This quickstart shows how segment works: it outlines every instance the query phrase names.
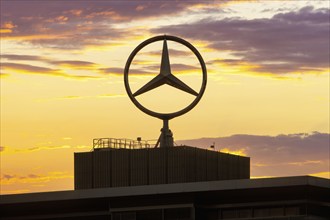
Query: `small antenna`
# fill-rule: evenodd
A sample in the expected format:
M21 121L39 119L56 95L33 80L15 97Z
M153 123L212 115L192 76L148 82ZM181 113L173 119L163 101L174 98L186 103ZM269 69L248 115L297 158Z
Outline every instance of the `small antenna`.
M209 147L214 150L215 150L215 142L213 142L213 144Z

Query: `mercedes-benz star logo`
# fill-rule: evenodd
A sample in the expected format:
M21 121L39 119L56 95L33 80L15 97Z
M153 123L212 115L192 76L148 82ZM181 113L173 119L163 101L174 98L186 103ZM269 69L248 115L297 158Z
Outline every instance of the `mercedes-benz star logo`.
M148 91L158 87L164 84L167 84L181 90L196 96L199 94L196 92L172 74L170 64L168 50L167 43L166 39L164 39L163 44L162 56L160 68L160 73L154 78L133 94L134 98L135 97Z
M200 100L204 92L206 87L207 77L206 67L202 57L195 47L188 42L180 38L173 36L164 35L160 36L153 37L143 42L135 48L129 57L126 64L124 73L124 77L125 87L129 97L136 106L142 111L151 116L159 118L163 120L168 120L186 113L192 109ZM159 74L146 84L136 91L137 92L132 93L128 82L128 78L130 65L133 59L138 52L144 47L151 43L162 40L163 40L163 45L161 61ZM174 75L172 74L171 69L169 56L167 44L167 40L174 41L178 43L182 44L189 48L196 56L199 60L203 75L202 84L199 92L197 92L183 82ZM196 96L193 102L185 108L179 111L171 113L160 113L152 111L146 108L137 101L135 97L154 89L165 84L166 84L176 88L192 95Z
M125 87L129 97L132 101L139 109L147 114L158 118L163 120L163 127L161 130L161 134L156 144L156 148L160 144L160 147L171 147L174 145L173 136L168 124L169 120L175 117L179 116L188 112L198 103L202 96L204 92L206 87L207 77L206 67L203 59L195 47L188 42L178 37L165 35L153 37L143 42L134 49L130 55L127 61L124 72L124 79ZM128 80L129 70L131 63L138 52L144 47L151 43L162 40L163 40L163 46L162 55L159 74L154 78L135 92L133 94L130 88ZM203 76L202 83L200 90L198 93L175 76L172 74L171 69L169 56L167 44L167 40L174 41L178 43L182 44L189 48L196 56L199 60L202 71ZM165 84L169 85L192 95L197 96L192 103L183 109L179 111L171 113L160 113L149 110L139 103L135 97L154 89Z

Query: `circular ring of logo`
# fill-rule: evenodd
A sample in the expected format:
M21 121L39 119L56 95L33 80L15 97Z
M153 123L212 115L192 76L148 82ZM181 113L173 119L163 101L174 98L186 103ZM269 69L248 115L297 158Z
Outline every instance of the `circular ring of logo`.
M202 57L196 48L188 42L178 37L166 35L159 35L161 36L156 36L148 39L143 42L136 47L132 52L128 58L125 68L124 73L124 78L125 88L127 93L129 97L136 107L140 109L143 112L151 116L164 120L169 120L176 117L180 116L186 113L195 107L203 96L206 87L207 79L207 72L205 63ZM198 59L200 63L202 71L203 78L201 87L199 92L193 102L183 109L176 112L170 113L160 113L149 110L139 103L133 95L129 85L128 79L129 71L130 66L134 58L139 51L146 46L154 42L160 41L165 39L179 43L189 48L195 55Z

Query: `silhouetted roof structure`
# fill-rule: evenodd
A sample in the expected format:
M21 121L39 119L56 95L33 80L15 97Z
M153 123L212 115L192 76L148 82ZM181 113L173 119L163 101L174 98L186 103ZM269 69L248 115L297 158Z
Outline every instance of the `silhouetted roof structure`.
M315 219L325 219L329 216L330 198L330 183L328 179L306 176L289 177L254 179L248 179L183 183L125 187L78 190L10 195L2 195L0 203L2 219L114 219L205 219L243 219L239 215L248 217L244 219L306 219L311 216Z

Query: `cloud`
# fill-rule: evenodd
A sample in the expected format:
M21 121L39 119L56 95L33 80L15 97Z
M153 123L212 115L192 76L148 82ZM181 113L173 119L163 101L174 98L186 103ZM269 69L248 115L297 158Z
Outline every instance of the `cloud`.
M12 63L4 62L5 63L1 63L1 68L5 70L7 70L7 69L21 72L35 74L44 74L60 76L66 75L57 69L51 69L51 68L35 66L27 64Z
M12 63L7 62L3 62L2 64L1 62L1 70L8 70L16 73L29 74L36 74L52 76L56 76L69 78L74 79L83 79L81 80L88 79L97 79L101 78L100 76L80 75L67 74L60 69L54 69L46 67L42 67L28 64Z
M8 54L2 54L4 55L0 55L0 58L3 59L19 61L43 61L48 60L40 56L28 55L24 55Z
M1 64L2 69L12 69L22 71L25 73L32 73L36 74L36 73L53 75L79 79L88 78L100 78L96 76L72 75L66 74L61 71L61 68L65 67L71 69L85 70L89 70L93 69L97 70L98 64L93 62L78 60L55 60L47 57L30 55L5 54L2 55L0 55L0 58L11 61L32 61L41 62L47 65L51 65L56 67L59 69L54 69L36 66L30 64L28 65L26 64L3 62Z
M64 60L60 61L52 61L49 63L56 65L62 66L65 67L69 67L75 69L92 69L96 67L97 65L96 63L85 61L67 60Z
M171 57L174 56L186 56L184 57L188 56L191 56L192 54L192 52L179 50L173 49L168 49L168 51ZM154 56L158 56L160 57L162 53L162 50L156 50L158 51L154 50L156 51L142 52L144 53L140 53L144 55Z
M65 149L71 148L72 147L68 145L65 145L61 146L50 146L36 147L26 148L28 149L17 150L18 152L21 151L25 151L30 152L34 151L47 150Z
M54 61L50 63L61 65L65 65L80 66L92 66L96 64L92 62L83 61L79 61L67 60L65 61Z
M140 65L142 64L138 65L141 67L137 68L133 68L129 70L129 75L154 75L159 73L160 69L160 64L150 65ZM200 67L199 69L198 66L194 66L185 64L174 63L172 64L171 65L171 70L174 74L177 73L190 73L194 71L200 71ZM119 68L113 67L115 68L101 68L100 67L99 72L103 74L116 75L122 75L124 74L124 70L123 68Z
M109 67L111 68L101 68L99 69L100 73L104 74L115 75L123 75L124 70L123 68L111 67L113 68Z
M130 21L133 19L141 19L165 15L169 16L181 12L186 9L195 5L203 5L198 1L181 1L179 4L176 0L164 1L160 0L152 1L145 1L141 2L137 1L125 1L121 2L107 1L89 1L79 0L71 1L57 0L59 1L45 2L25 1L21 3L9 2L4 2L2 7L6 8L7 13L4 13L3 17L10 17L11 15L15 15L26 20L31 20L37 18L43 18L47 17L50 21L66 22L70 20L86 18L94 19L94 21L106 19L113 21Z
M239 18L227 18L219 20L209 20L205 19L190 24L174 25L157 28L152 30L153 33L171 33L188 39L202 41L206 42L209 48L219 51L225 51L231 53L235 58L235 64L242 62L246 62L251 64L251 70L263 73L282 74L298 72L302 73L311 72L324 72L329 66L329 9L315 9L312 7L306 7L294 12L282 13L277 14L270 18L246 20Z
M199 65L194 66L185 64L179 64L173 63L175 64L171 64L171 69L177 71L193 71L200 70Z
M100 73L104 74L115 75L122 75L124 74L124 70L123 68L111 67L113 68L109 67L111 68L101 68L99 69ZM140 69L131 69L129 70L129 74L136 75L147 75L154 74L156 73L149 71L151 70L142 69L142 68Z
M66 172L61 172L55 171L57 172L49 172L46 174L37 174L31 173L26 175L12 174L3 174L1 177L1 185L10 185L19 183L22 184L26 184L45 183L60 179L64 179L68 178L72 179L74 175L69 174Z
M1 13L1 27L3 39L11 39L28 42L35 45L63 50L80 49L86 46L97 46L114 43L117 40L121 40L139 36L139 33L132 32L129 28L116 28L116 24L163 16L171 16L182 13L192 6L201 4L197 1L184 1L179 3L171 1L124 1L120 2L112 1L81 1L76 1L5 1L1 3L2 8L5 13Z
M75 146L67 145L62 145L58 146L40 146L24 148L14 148L6 146L2 148L6 150L4 151L3 149L3 153L15 154L18 153L29 153L38 151L53 150L70 149L89 149L93 148L91 146L79 145Z
M323 162L319 160L306 160L308 161L293 162L289 162L288 165L292 165L297 166L295 165L301 166L313 164L320 164Z
M2 178L1 179L5 180L9 180L15 178L15 175L3 174Z
M267 175L274 176L304 175L322 172L329 169L330 138L330 134L326 133L312 132L314 133L303 133L272 136L249 135L239 134L226 137L212 138L204 138L192 140L176 141L176 143L205 148L207 148L214 143L216 150L227 152L241 152L241 155L244 154L251 158L251 167L253 176Z
M85 17L81 14L77 13L78 8L82 7L83 2L67 3L61 4L57 1L50 2L34 1L17 2L13 1L9 2L2 3L2 7L7 13L1 16L1 21L7 22L11 22L17 26L9 32L2 34L2 40L10 39L24 42L28 42L35 45L45 47L64 50L80 49L86 46L95 46L109 44L115 39L119 39L125 36L126 31L117 29L111 27L111 18L107 17L102 20L97 20L97 17L91 18ZM108 19L108 24L103 21ZM73 9L76 13L71 13Z

